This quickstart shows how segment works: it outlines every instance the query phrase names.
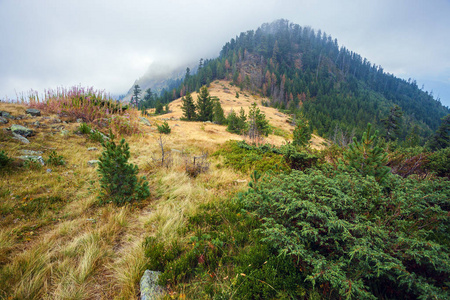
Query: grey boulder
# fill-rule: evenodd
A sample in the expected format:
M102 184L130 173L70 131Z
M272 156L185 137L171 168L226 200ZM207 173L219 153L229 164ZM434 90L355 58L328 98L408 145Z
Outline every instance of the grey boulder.
M40 110L32 108L26 110L26 114L30 114L32 116L40 116L41 114Z
M34 134L33 130L32 130L21 125L13 124L10 129L13 134L17 134L26 137L32 136Z

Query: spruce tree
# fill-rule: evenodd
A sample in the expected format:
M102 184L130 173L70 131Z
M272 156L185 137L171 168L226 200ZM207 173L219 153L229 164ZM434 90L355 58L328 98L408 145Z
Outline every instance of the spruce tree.
M133 101L135 105L135 107L139 108L140 99L140 95L141 91L140 87L137 83L134 87L133 94Z
M225 124L226 124L227 121L224 115L224 112L219 99L216 96L213 100L213 122L220 125Z
M130 158L129 146L123 138L117 146L114 140L114 136L111 131L109 140L102 142L102 145L104 149L99 160L98 167L98 171L100 175L100 182L101 190L99 198L102 202L112 202L118 205L121 205L131 201L144 199L150 195L148 184L144 176L139 181L137 177L138 171L138 166L128 163L128 159Z
M430 147L433 151L434 150L444 149L450 146L450 114L449 114L441 119L442 120L441 124L435 133L432 137L430 143Z
M196 107L194 103L193 99L190 93L188 91L185 96L185 97L182 98L182 107L181 107L183 111L183 119L188 121L192 121L196 120L197 116L196 111Z
M389 116L385 119L383 121L386 131L386 136L387 140L394 140L399 137L400 133L401 125L401 118L403 114L403 113L401 109L398 105L394 105L390 110Z
M197 99L197 107L198 115L197 119L200 121L212 121L213 119L213 104L210 96L206 86L203 86L200 90L200 92Z
M247 131L248 127L247 120L247 116L244 109L241 107L239 114L238 121L238 125L237 125L240 134L245 134Z
M268 136L268 135L271 131L271 129L268 121L265 117L265 114L261 112L260 108L258 107L256 103L253 103L251 107L250 108L248 117L249 121L248 128L252 129L252 131L251 135L257 135L257 136L261 135Z
M302 147L308 146L309 142L311 138L311 131L308 123L305 119L301 118L301 119L297 121L297 126L294 130L293 135L293 145L294 145Z

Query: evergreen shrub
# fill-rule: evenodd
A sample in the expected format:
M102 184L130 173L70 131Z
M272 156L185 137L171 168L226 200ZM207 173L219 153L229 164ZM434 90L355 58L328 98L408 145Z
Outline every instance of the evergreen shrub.
M109 140L101 143L104 149L99 160L98 167L98 171L100 175L100 180L101 192L99 198L102 202L112 202L118 205L122 205L130 201L144 199L150 195L148 184L145 177L141 177L138 181L138 167L128 162L130 155L128 142L127 144L123 138L117 146L114 140L114 136L111 131Z
M0 153L0 169L6 167L12 160L12 159L8 157L7 153L3 150L1 150Z
M347 172L323 167L323 171L311 169L304 172L293 170L290 174L266 175L256 182L252 182L250 190L239 198L247 210L263 221L260 232L265 236L261 241L276 247L279 255L290 257L296 268L302 270L308 282L331 298L363 299L447 299L450 282L450 261L448 243L450 236L449 202L450 196L450 186L446 180L422 180L412 175L405 179L391 174L383 187L371 176L366 176L355 170Z
M166 121L163 121L165 122L161 125L157 125L158 132L162 134L169 134L171 131L171 129Z

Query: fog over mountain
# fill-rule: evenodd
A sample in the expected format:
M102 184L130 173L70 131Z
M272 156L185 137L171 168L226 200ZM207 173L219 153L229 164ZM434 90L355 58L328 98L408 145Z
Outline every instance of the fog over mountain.
M0 99L15 98L17 94L33 89L41 92L45 89L79 84L105 90L114 94L125 94L134 82L145 75L152 63L171 70L199 62L199 58L212 58L217 56L223 45L238 33L256 28L263 23L283 18L300 25L319 29L337 39L340 45L344 46L399 77L416 79L419 85L430 91L446 105L450 105L450 60L448 53L450 38L450 2L442 0L428 2L418 1L390 1L384 0L375 2L347 1L279 1L271 0L257 1L229 1L215 2L203 0L187 1L174 0L168 1L96 1L74 0L61 1L3 0L0 4L0 17L5 25L0 28Z

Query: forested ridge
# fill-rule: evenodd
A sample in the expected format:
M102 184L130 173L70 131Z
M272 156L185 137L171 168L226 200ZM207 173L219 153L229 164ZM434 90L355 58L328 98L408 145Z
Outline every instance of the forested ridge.
M309 27L302 27L285 20L278 20L272 23L265 23L255 31L251 30L241 33L224 45L218 58L200 61L197 73L192 75L188 68L185 77L178 87L163 92L159 101L166 103L190 91L196 90L216 79L228 79L241 88L268 97L270 101L269 105L295 113L301 112L309 121L311 128L320 135L331 138L337 130L349 134L353 131L357 136L361 135L370 121L384 136L388 136L386 123L396 106L400 107L398 119L399 127L392 139L404 140L413 134L421 137L422 142L438 128L442 118L450 112L449 108L444 106L429 93L419 88L415 80L404 80L385 72L382 67L343 46L339 46L338 41L326 33ZM143 106L150 107L157 102L153 99Z

